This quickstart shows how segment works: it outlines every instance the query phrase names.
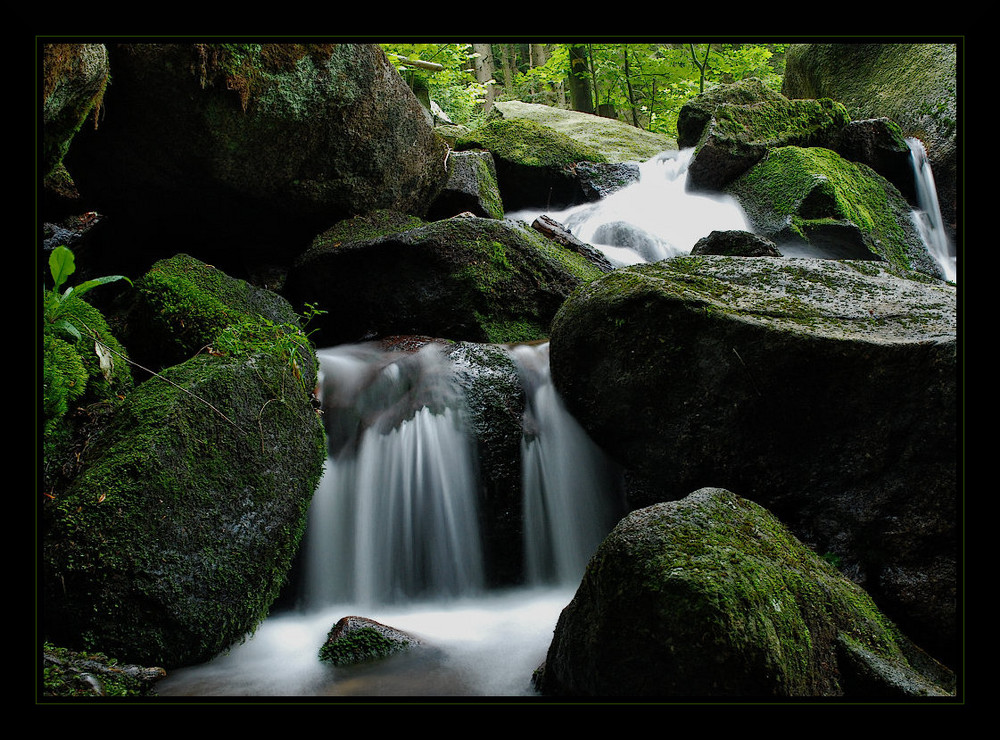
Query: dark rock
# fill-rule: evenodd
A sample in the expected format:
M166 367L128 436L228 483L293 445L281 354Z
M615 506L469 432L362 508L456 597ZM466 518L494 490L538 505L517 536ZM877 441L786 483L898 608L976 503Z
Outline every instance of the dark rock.
M797 540L766 510L725 490L705 488L678 500L637 510L621 521L595 552L573 601L561 613L539 682L542 692L551 696L598 697L725 697L767 699L798 696L862 698L942 697L954 692L954 676L943 666L935 665L882 615L868 595Z
M406 633L368 618L353 616L341 618L328 634L326 640L318 652L320 660L339 666L350 665L384 658L390 655L408 650L421 644L419 640Z
M184 237L186 251L201 255L200 249L259 258L254 252L299 249L302 242L338 220L378 208L393 208L422 215L445 180L446 145L429 126L420 104L376 44L151 44L118 44L109 48L113 84L106 95L107 114L98 129L77 137L66 161L82 193L108 215L131 222L153 242L146 249Z
M450 217L467 212L479 217L501 219L505 213L497 182L496 168L491 153L480 151L469 152L452 152L448 159L448 180L427 214L428 220L437 220Z
M312 303L329 312L318 322L317 342L327 346L401 334L417 334L456 340L495 342L528 341L547 337L550 320L566 296L579 284L602 273L583 257L556 245L523 223L470 217L427 223L411 220L403 224L389 214L372 214L367 217L354 219L322 234L289 274L285 290L295 305Z
M701 238L692 249L691 255L719 255L752 257L763 256L780 257L781 255L774 243L768 239L752 233L741 231L713 231L709 236Z
M845 566L914 640L949 663L955 656L957 532L956 303L955 287L911 273L893 274L873 263L769 258L743 259L705 256L680 258L618 270L579 289L562 307L553 323L551 353L553 378L569 409L593 438L640 481L636 488L664 500L707 485L720 485L768 507L808 543L841 556ZM632 499L633 507L653 501Z

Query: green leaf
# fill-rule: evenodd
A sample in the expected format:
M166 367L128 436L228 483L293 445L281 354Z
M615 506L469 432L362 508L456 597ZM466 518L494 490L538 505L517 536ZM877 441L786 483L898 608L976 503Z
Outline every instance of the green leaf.
M52 275L55 285L54 289L57 293L61 287L69 276L75 271L75 263L74 256L71 250L64 246L59 246L54 249L51 254L49 260L50 271Z

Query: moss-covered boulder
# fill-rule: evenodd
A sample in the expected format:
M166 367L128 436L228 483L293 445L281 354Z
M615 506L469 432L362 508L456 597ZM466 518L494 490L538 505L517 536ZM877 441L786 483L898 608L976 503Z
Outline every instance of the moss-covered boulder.
M782 92L789 97L808 98L828 97L843 103L853 119L889 118L899 125L904 136L918 138L923 142L933 168L944 221L953 228L958 218L957 192L958 66L958 46L954 43L853 43L795 44L788 48Z
M748 78L733 84L723 84L715 86L685 102L678 114L677 127L678 131L677 144L679 148L687 148L696 146L702 138L718 107L722 105L754 105L760 103L784 103L784 96L771 88L758 78Z
M626 163L643 162L666 150L676 149L678 144L668 136L638 128L619 120L561 108L549 105L512 101L496 101L493 108L500 112L505 119L526 119L553 129L599 152L608 163Z
M480 149L492 152L496 165L498 182L505 207L509 210L516 210L531 206L551 207L566 206L589 200L575 172L575 165L580 162L602 163L607 160L597 150L551 128L527 119L494 118L456 141L455 148L461 150Z
M866 165L850 161L825 147L788 147L774 148L758 163L727 186L726 191L739 201L756 232L784 246L806 245L824 256L846 259L873 259L883 261L898 269L914 269L936 277L942 277L941 269L929 253L912 218L912 207L892 184Z
M181 362L201 352L211 351L213 344L227 328L239 326L249 329L251 324L257 324L265 334L260 341L273 341L277 335L276 328L281 326L290 343L300 331L302 321L287 300L272 291L256 287L186 254L179 254L157 262L139 279L127 296L128 303L118 320L125 342L144 367L154 370ZM295 361L300 363L305 377L315 376L316 365L312 350L302 336Z
M691 256L621 269L581 287L567 300L553 321L551 345L552 378L573 414L596 441L630 471L633 507L678 497L703 486L722 486L768 507L807 542L841 557L844 566L918 643L948 660L955 658L958 532L956 292L954 286L910 272L896 274L874 262L754 257Z
M677 501L637 510L621 521L593 555L578 591L559 618L540 680L542 692L551 696L597 697L773 699L787 697L841 697L864 699L946 696L954 690L954 676L919 650L881 613L866 593L807 548L762 507L722 489L705 488Z
M846 108L830 99L810 100L790 100L769 91L765 94L754 86L752 93L761 92L762 96L752 103L728 103L732 95L721 97L721 102L715 102L709 107L711 114L695 147L695 153L688 170L688 188L718 191L763 158L770 149L781 146L832 146L850 121Z
M328 313L317 321L316 342L327 345L398 335L423 335L455 340L498 342L528 341L547 337L551 319L566 296L578 285L602 273L584 257L555 244L522 223L473 217L458 217L431 223L379 213L345 222L319 236L289 274L284 290L295 305L315 304Z
M283 583L304 528L306 512L325 459L324 435L307 393L280 356L264 351L219 356L203 354L163 371L131 392L87 447L80 472L67 487L46 498L43 509L42 628L48 638L66 647L102 651L125 661L168 668L205 661L247 635L263 619Z
M274 258L275 249L298 247L299 241L336 221L375 208L394 208L422 215L445 180L446 144L434 133L418 101L376 43L294 44L137 43L108 46L113 83L106 94L107 113L98 129L76 139L66 161L81 190L97 204L97 210L133 225L145 236L147 250L175 243L177 238L206 241L222 255L237 251L245 260L257 246Z

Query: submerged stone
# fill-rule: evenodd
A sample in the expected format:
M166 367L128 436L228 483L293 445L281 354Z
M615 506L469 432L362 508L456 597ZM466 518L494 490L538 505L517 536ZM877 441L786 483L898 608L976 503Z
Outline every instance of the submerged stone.
M319 651L320 660L338 666L350 665L384 658L396 653L403 652L421 644L419 640L406 633L368 618L353 616L341 618L328 634L326 639Z

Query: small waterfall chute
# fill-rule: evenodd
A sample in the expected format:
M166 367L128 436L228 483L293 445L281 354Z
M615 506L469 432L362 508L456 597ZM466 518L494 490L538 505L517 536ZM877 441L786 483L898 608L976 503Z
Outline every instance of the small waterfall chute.
M511 351L521 373L526 395L522 449L522 489L524 512L524 544L526 581L530 584L578 584L589 558L610 529L619 514L616 496L620 488L618 471L566 409L552 382L549 369L549 344L514 346Z
M915 138L910 138L906 140L910 149L915 181L918 209L912 212L912 218L929 252L940 267L946 280L955 281L957 277L957 263L955 254L943 223L933 171L922 142Z

